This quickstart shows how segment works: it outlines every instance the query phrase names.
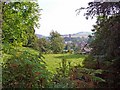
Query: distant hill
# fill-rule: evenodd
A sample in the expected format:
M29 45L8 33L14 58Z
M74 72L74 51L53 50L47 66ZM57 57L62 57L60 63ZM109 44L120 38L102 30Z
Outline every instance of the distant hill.
M85 38L89 37L87 36L93 34L90 32L77 32L79 33L69 34L60 35L63 37L67 37L78 38L79 37L80 38L84 37ZM40 34L37 34L35 35L39 38L47 37L46 38L50 36L44 36Z
M90 35L93 33L89 32L77 32L79 33L71 34L66 34L61 36L65 37L69 37L76 38L78 37L83 38L81 37L87 38L89 34Z
M40 34L36 34L37 37L40 38L47 37Z

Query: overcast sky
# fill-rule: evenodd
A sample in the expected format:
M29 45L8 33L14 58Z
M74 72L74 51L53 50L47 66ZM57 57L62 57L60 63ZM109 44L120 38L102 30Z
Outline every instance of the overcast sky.
M37 34L41 34L47 36L48 36L51 31L54 30L58 31L61 34L70 34L79 32L83 31L81 32L91 31L93 23L94 25L95 23L96 19L90 20L92 19L86 20L84 15L83 17L83 15L84 11L81 12L81 14L76 16L76 14L75 10L81 7L86 7L88 2L91 0L38 0L39 2L40 8L44 10L41 11L42 16L41 14L40 24L40 28L35 30Z

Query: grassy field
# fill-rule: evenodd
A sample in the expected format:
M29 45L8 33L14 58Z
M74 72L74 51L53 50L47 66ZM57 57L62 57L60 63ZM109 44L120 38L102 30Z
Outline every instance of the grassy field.
M78 65L82 65L80 66L84 65L82 63L85 57L84 55L74 54L44 54L43 56L45 57L44 61L46 62L48 70L49 70L54 73L56 69L56 68L60 66L60 63L62 59L67 59L65 60L70 61L72 66Z
M79 65L79 63L82 67L82 63L85 57L85 55L73 54L41 54L45 57L44 60L45 61L47 65L47 69L54 73L55 73L57 67L59 67L62 60L63 59L67 59L65 60L70 61L72 66ZM14 48L19 50L20 51L28 51L33 54L38 54L38 51L34 50L30 48L22 47L14 47ZM3 61L10 58L11 56L11 55L4 53L2 53L2 57L4 57L0 59L0 62L4 62Z

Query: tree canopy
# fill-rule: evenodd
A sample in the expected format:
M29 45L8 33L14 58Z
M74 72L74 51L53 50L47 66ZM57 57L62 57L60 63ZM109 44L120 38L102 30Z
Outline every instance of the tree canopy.
M12 2L6 3L8 2L3 2L2 6L3 20L2 27L3 35L2 33L3 43L6 43L7 42L18 45L33 46L34 40L35 42L35 37L36 37L34 33L35 33L35 29L33 28L38 27L39 27L39 26L38 22L40 14L39 15L40 9L37 3L35 2Z
M91 45L92 49L91 53L87 59L88 61L86 61L86 67L91 68L90 63L94 64L93 65L92 69L93 68L105 70L102 77L106 80L106 84L102 85L108 87L119 87L120 77L119 79L120 73L119 67L120 57L120 2L90 2L87 8L83 8L83 7L78 10L85 9L87 9L87 13L86 11L85 15L87 18L88 19L90 17L97 17L96 25L92 25L94 26L94 29L92 31L94 32L94 36L95 40L92 41ZM108 77L107 78L103 75L108 75ZM92 62L89 61L91 61L92 59ZM107 70L107 74L106 72ZM101 85L100 83L99 85ZM89 65L88 63L89 62Z
M52 31L50 34L50 39L51 45L51 49L53 52L54 53L61 53L64 47L64 41L60 34L56 31Z

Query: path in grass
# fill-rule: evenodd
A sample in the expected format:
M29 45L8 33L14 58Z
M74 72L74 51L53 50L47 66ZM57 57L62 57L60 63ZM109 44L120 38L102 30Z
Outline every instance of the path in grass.
M67 60L68 61L70 61L72 66L74 66L80 64L82 67L82 63L85 57L84 55L74 54L44 54L43 56L45 57L44 61L46 62L48 70L49 70L54 73L56 69L56 68L60 66L60 63L63 58Z

